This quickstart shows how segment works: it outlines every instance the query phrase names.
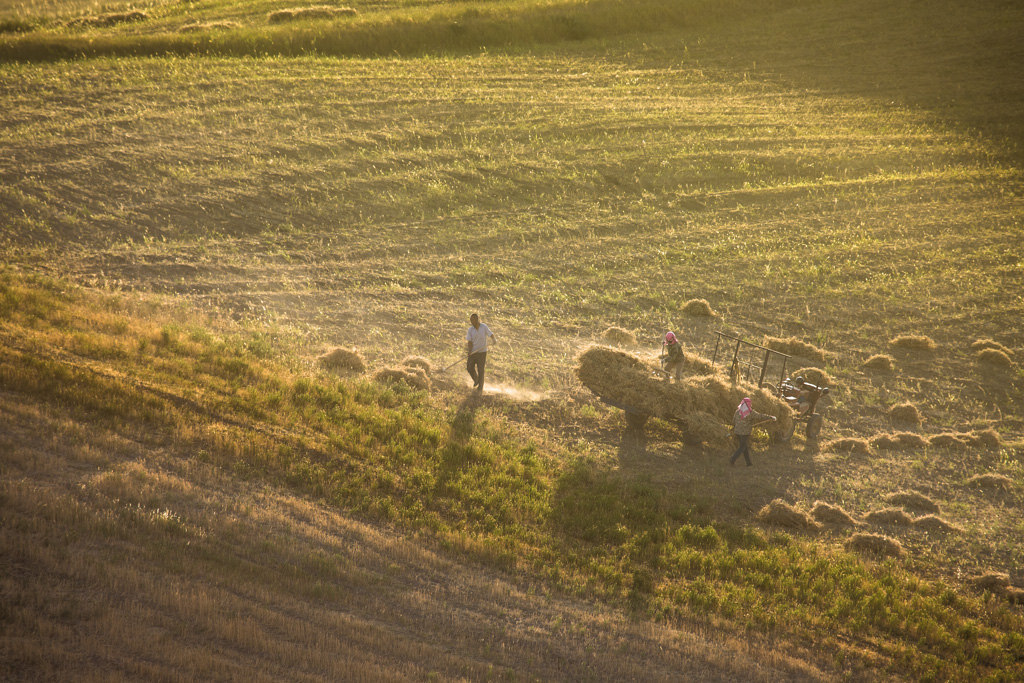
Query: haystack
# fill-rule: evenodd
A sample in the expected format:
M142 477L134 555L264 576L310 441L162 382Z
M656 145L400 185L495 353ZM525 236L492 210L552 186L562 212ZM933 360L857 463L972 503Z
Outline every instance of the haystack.
M872 524L884 525L909 526L913 524L913 518L903 511L897 508L886 508L881 510L871 511L864 517L865 521Z
M864 369L882 373L890 374L894 372L895 366L895 360L892 356L885 354L877 354L868 358L862 365Z
M1010 584L1010 578L1007 573L999 572L987 572L987 573L977 576L971 578L970 582L976 589L988 591L994 593L1003 593Z
M816 367L805 367L790 373L790 377L804 377L805 380L819 387L825 387L834 388L836 384L835 380L825 371Z
M691 299L684 303L681 310L685 315L696 317L717 317L717 313L712 308L709 302L704 299Z
M377 371L373 376L374 381L384 383L403 383L416 389L425 390L429 390L431 383L429 378L421 368L413 366L407 366L405 367L399 367L385 368Z
M992 349L1000 351L1008 356L1013 356L1014 352L1010 349L1002 344L991 339L986 338L977 340L970 345L970 349L974 351L980 351L984 349Z
M812 507L811 514L814 519L823 524L827 524L853 526L859 526L863 524L855 519L841 507L837 506L821 501L816 501Z
M935 342L930 337L923 335L900 335L890 340L890 345L895 348L906 351L931 352L935 350L937 346Z
M360 353L355 349L348 349L337 347L318 357L317 361L320 366L326 369L338 372L344 372L361 373L365 371L366 367L365 362Z
M592 346L579 355L576 373L581 382L598 396L655 417L685 422L689 417L691 424L707 424L712 417L724 426L731 424L736 407L744 396L749 396L756 411L777 417L777 429L789 429L792 410L782 401L767 391L745 383L733 386L720 374L691 375L678 382L665 382L656 377L651 368L637 356L605 346Z
M224 21L198 22L185 24L179 27L178 33L188 33L209 31L218 30L228 30L241 27L236 21Z
M768 524L785 527L817 530L821 527L815 520L806 513L790 505L781 499L775 499L763 507L758 514L759 519Z
M349 16L357 14L356 9L349 7L337 7L322 5L291 8L274 11L268 14L268 23L280 23L297 20L320 19L328 19L343 16Z
M132 23L146 20L150 17L145 11L137 10L128 10L130 11L103 13L103 14L83 17L69 21L69 25L79 25L99 27L109 27L125 23Z
M426 357L411 355L406 357L402 360L400 365L403 367L416 367L421 369L428 377L433 373L433 367L431 363Z
M636 346L637 342L636 335L630 331L620 327L613 326L605 329L601 336L602 340L614 346Z
M824 443L822 450L825 452L837 453L844 452L866 455L871 455L871 447L867 440L858 438L841 438Z
M1007 490L1013 487L1013 480L1006 476L996 473L985 473L972 476L967 483L972 486L989 490Z
M952 450L964 450L968 445L968 443L961 434L947 432L933 435L928 438L929 445L940 448L944 448Z
M921 512L936 513L940 512L939 506L932 500L926 496L918 492L912 491L902 491L891 494L885 498L885 501L891 505Z
M898 450L916 448L922 448L926 446L928 442L921 436L917 434L909 432L897 432L889 434L877 434L869 440L870 445L878 450Z
M980 349L976 354L976 360L980 363L989 366L1002 369L1007 369L1013 367L1014 363L1008 354L1003 351L992 348Z
M765 346L770 349L792 356L812 360L823 364L826 360L826 352L815 346L794 337L786 338L769 337L765 338Z
M898 540L882 535L870 533L855 533L844 544L847 550L855 551L880 556L900 557L903 553L902 546Z
M970 433L969 438L971 445L994 449L1001 447L1002 440L999 434L995 429L990 428L982 430L976 430Z
M960 530L959 528L936 515L932 514L928 514L914 519L913 522L915 528L919 528L931 533L946 533Z
M917 407L913 403L907 402L892 405L889 410L889 417L894 422L915 425L920 425L922 421L921 415Z

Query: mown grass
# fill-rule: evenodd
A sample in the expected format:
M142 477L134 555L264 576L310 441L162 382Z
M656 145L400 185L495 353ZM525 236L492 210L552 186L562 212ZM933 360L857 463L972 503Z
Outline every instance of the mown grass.
M1015 610L915 575L912 562L870 562L804 538L715 521L690 494L620 477L597 460L517 438L506 426L476 418L472 398L458 408L440 408L423 393L334 378L302 367L286 348L267 346L266 339L239 332L227 336L198 327L180 330L147 321L132 300L88 293L62 282L28 278L7 270L2 285L4 354L0 360L0 387L28 401L58 409L73 420L152 444L166 443L244 479L274 483L331 503L339 509L389 523L492 566L534 574L571 593L627 605L651 617L678 623L711 617L798 643L813 638L818 648L838 647L832 666L882 656L891 672L915 676L958 677L969 671L1012 676L1024 663L1018 632L1024 624ZM182 524L166 514L154 523ZM7 467L5 480L19 475Z

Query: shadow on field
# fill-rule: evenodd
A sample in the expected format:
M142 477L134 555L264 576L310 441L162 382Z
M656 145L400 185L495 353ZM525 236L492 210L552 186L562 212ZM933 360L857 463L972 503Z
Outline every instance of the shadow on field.
M471 393L462 400L457 410L451 426L451 433L452 441L458 444L463 445L467 444L472 436L475 427L476 413L481 403L482 396L474 393Z

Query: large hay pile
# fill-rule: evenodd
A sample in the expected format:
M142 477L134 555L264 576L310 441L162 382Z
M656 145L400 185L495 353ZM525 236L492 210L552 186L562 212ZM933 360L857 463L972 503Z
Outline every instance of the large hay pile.
M915 528L919 528L931 533L946 533L954 531L962 530L937 515L929 514L914 519L913 523Z
M782 430L789 429L793 411L783 402L767 391L745 383L731 385L721 374L703 374L686 376L681 382L666 382L655 376L651 367L638 357L623 351L603 346L591 346L578 357L577 376L584 385L600 397L658 418L681 421L705 434L725 435L724 431L709 426L714 423L731 426L736 407L744 396L749 396L756 411L777 417L775 428ZM687 371L707 363L694 356L695 361L684 364Z
M604 330L601 337L606 343L616 346L636 346L637 342L636 334L621 327L613 326Z
M717 317L717 313L712 308L709 302L704 299L691 299L684 303L681 310L684 314L695 317Z
M886 536L870 533L855 533L845 543L846 549L878 556L889 556L898 557L903 554L903 548L899 541Z
M918 492L912 491L902 491L891 494L885 498L886 502L893 506L897 506L916 511L931 513L938 513L940 510L938 504L926 496Z
M365 361L359 352L355 349L348 349L337 347L318 357L317 361L320 366L326 369L338 372L344 372L361 373L365 371L366 367Z
M993 348L984 348L976 352L976 360L980 363L1002 369L1010 368L1015 364L1009 355L1003 351Z
M917 406L909 402L904 402L890 406L889 413L890 420L896 423L903 423L918 426L922 423L922 418Z
M775 499L763 507L758 514L758 518L764 523L783 527L818 530L820 526L813 518L806 513L790 505L781 499Z
M921 435L910 432L897 432L890 434L877 434L869 440L870 445L877 450L896 450L920 448L924 448L928 443Z
M825 363L827 358L825 351L809 343L803 341L794 337L788 338L769 337L765 338L765 346L770 349L795 357L805 358L820 363Z
M885 354L877 354L868 358L862 365L864 369L882 373L892 374L895 369L895 360L892 356Z
M816 501L812 507L811 514L819 523L827 524L853 526L859 526L863 524L854 518L840 506L832 505L823 501Z
M986 338L984 339L978 339L970 345L971 350L976 351L980 351L984 349L993 349L1001 352L1010 358L1015 354L1012 350L1002 344L991 339Z
M98 15L81 17L68 22L69 25L74 26L111 27L119 24L128 23L132 23L146 20L150 17L145 11L137 10L129 10L121 12L111 12Z
M890 345L895 348L906 351L929 352L934 352L937 346L934 340L927 336L921 335L899 335L890 340Z
M790 373L790 377L804 377L805 380L819 387L827 387L831 389L835 388L836 384L835 380L825 371L816 367L805 367Z
M1013 485L1013 480L1004 475L996 473L985 473L972 476L967 483L972 486L988 490L1003 491L1011 489Z
M911 526L913 523L913 518L903 511L897 508L887 508L882 510L872 511L864 516L865 521L872 524L904 526Z
M380 383L403 383L413 388L423 390L429 390L431 386L431 382L425 371L421 368L417 366L402 366L400 367L385 368L377 371L373 376L373 380Z

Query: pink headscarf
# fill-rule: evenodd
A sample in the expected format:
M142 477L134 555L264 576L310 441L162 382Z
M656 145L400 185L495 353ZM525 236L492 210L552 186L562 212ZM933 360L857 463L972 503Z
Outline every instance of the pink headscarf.
M665 343L669 344L673 344L677 341L676 337L673 332L670 331L665 334Z
M741 418L745 418L750 415L752 411L751 400L749 397L744 397L738 406L737 409Z

